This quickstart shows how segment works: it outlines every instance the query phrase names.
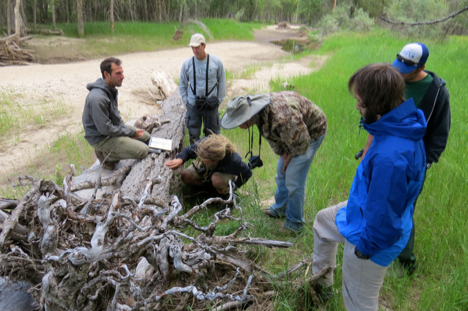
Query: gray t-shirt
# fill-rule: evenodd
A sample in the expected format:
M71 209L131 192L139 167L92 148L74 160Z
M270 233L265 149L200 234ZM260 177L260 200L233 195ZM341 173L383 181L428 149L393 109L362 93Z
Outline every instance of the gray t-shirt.
M200 62L196 57L191 57L185 61L182 67L180 76L179 89L180 94L185 105L195 105L195 96L191 89L194 88L194 77L192 60L195 59L196 83L196 92L197 96L206 96L206 69L208 56ZM210 54L208 73L208 92L210 92L212 88L213 90L208 97L217 96L221 104L225 96L225 92L226 80L224 66L219 58ZM214 87L218 83L218 86Z

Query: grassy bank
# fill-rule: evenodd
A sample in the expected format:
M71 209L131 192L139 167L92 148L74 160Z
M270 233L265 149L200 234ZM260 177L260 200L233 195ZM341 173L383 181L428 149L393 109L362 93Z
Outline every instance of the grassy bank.
M46 62L52 51L53 57L59 60L66 58L84 59L135 52L160 50L187 46L192 34L198 32L203 33L209 42L228 40L249 41L254 39L253 34L254 29L261 28L261 24L255 23L242 23L229 19L205 19L201 20L207 27L213 37L212 40L198 25L190 24L182 28L183 35L177 42L172 39L179 24L174 22L166 23L124 22L115 23L115 32L111 32L110 22L95 22L85 23L85 38L77 40L71 40L69 44L62 44L56 47L49 44L44 47L39 46L35 47L40 60ZM65 36L73 39L79 38L76 24L69 23L57 24L57 28L63 30ZM51 24L45 26L51 28Z
M430 56L426 69L435 72L446 81L451 96L452 126L448 145L439 162L428 171L427 179L414 216L417 230L415 252L420 266L415 275L401 279L386 277L381 293L392 310L468 310L468 277L468 259L467 236L465 231L468 212L464 203L468 200L467 188L468 174L465 169L468 163L467 148L468 125L466 121L468 109L465 103L468 96L466 85L466 73L468 37L453 37L442 43L426 42L430 50ZM408 41L396 39L387 32L378 31L371 34L339 34L329 38L315 54L326 54L331 56L320 71L293 79L296 90L319 105L327 115L329 124L327 136L312 165L306 187L306 230L302 237L292 239L296 246L291 250L258 250L258 260L274 272L287 269L290 264L298 261L313 252L313 241L312 224L317 211L346 199L358 164L354 156L365 144L367 132L358 128L360 115L355 108L357 102L347 91L347 80L359 68L371 62L393 62L395 56ZM283 222L266 218L259 212L259 201L273 196L275 188L274 179L277 158L265 142L261 151L265 166L254 171L255 183L249 182L249 191L258 195L246 199L247 214L254 227L252 235L278 239L285 239L275 231ZM276 301L277 310L301 309L306 306L295 303L296 292L284 292ZM335 287L339 292L327 305L326 310L344 310L341 295L341 267L337 268ZM235 142L244 153L248 147L246 131L237 129L222 132ZM273 90L283 90L282 84L272 81ZM341 265L342 246L340 246L338 258Z

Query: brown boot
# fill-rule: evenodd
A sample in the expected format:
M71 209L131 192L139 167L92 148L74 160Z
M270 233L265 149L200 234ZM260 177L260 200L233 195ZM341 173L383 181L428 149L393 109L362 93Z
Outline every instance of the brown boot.
M114 170L117 162L114 162L104 161L105 157L103 153L101 151L95 150L96 157L97 157L101 164L102 168L110 170Z

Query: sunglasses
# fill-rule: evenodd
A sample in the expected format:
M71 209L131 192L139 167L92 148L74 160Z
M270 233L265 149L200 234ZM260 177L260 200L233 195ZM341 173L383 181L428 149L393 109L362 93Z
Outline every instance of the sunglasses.
M403 57L398 53L397 56L397 60L398 60L409 66L417 66L418 64L419 63L406 59Z

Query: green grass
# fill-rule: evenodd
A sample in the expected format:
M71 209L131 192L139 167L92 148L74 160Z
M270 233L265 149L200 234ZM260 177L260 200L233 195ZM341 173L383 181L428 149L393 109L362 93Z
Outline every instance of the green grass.
M227 40L247 41L254 40L253 33L254 30L262 27L260 23L242 23L229 19L202 19L201 21L207 26L214 39L210 39L203 30L194 24L190 24L181 29L185 32L180 40L176 41L172 39L179 24L174 22L168 23L122 22L115 23L115 32L111 33L110 23L106 22L93 22L85 23L85 39L74 43L70 46L61 47L61 49L69 50L68 56L77 53L86 58L98 57L132 52L151 51L176 48L179 47L186 47L193 33L200 32L206 36L208 45L212 42ZM78 38L77 26L73 23L65 23L61 24L57 24L57 28L62 29L66 37ZM64 53L63 57L67 58L67 53ZM51 27L51 25L46 25L46 27ZM40 54L46 53L39 51Z
M452 126L448 145L439 162L429 170L426 182L415 212L416 236L415 254L418 258L419 268L414 276L401 279L386 278L381 293L393 310L468 310L468 304L468 240L466 232L468 213L465 205L468 200L468 174L466 170L468 162L468 128L466 99L468 95L466 81L468 37L452 37L443 42L425 42L429 47L430 55L426 68L435 72L446 81L451 96ZM358 129L360 116L356 109L355 99L347 91L347 80L358 68L373 62L392 62L396 54L408 42L421 40L420 38L398 39L386 31L378 31L368 34L343 33L334 35L326 40L321 48L312 54L330 55L322 70L308 75L294 78L291 82L301 94L309 98L321 107L327 116L329 125L327 135L313 162L306 186L306 227L303 237L291 239L297 245L291 250L262 250L258 260L272 272L279 272L313 252L313 239L312 224L317 211L346 199L358 164L354 156L365 144L367 133ZM275 189L274 177L277 157L264 141L262 151L264 167L255 169L253 178L256 182L250 182L245 186L252 195L244 203L248 220L254 227L252 235L276 239L285 239L275 232L282 221L265 218L259 210L259 201L273 196ZM248 149L247 132L239 129L222 132L237 145L242 156ZM344 310L341 295L341 269L337 268L334 287L340 292L326 306L325 310ZM295 303L296 292L281 294L276 303L277 310L302 308ZM272 81L271 86L276 91L284 89L279 81ZM342 255L339 249L338 259L341 265Z
M92 147L85 141L83 128L81 126L81 130L76 133L64 133L60 135L49 145L40 150L35 150L34 159L24 167L18 168L8 176L2 176L2 182L7 178L15 182L15 177L26 175L32 176L37 179L44 179L51 180L61 186L63 177L70 172L69 164L75 164L76 176L82 174L83 168L88 168L94 161L93 155L94 151ZM11 187L10 185L0 184L0 197L21 198L28 189L28 187Z
M0 143L2 143L9 138L29 126L39 127L48 123L48 122L68 113L69 106L62 100L47 100L44 98L37 98L33 101L23 98L23 95L19 93L14 93L12 90L0 88Z

